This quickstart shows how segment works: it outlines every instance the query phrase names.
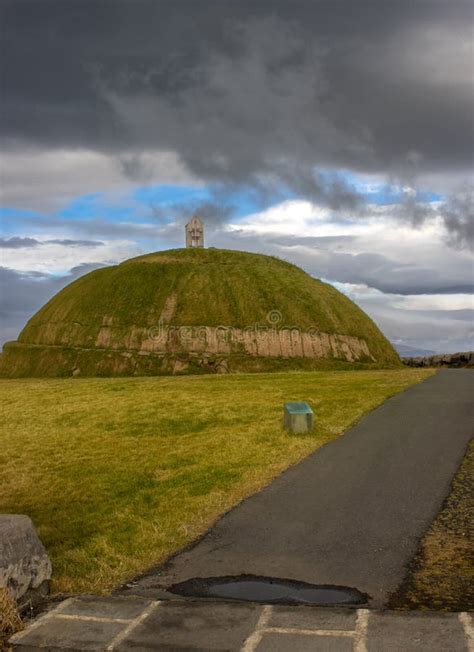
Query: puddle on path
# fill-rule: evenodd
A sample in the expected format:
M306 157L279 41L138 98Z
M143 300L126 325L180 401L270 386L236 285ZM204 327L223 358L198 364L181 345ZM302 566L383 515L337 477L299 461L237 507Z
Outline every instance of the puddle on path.
M202 597L270 603L291 604L301 604L325 606L359 606L367 603L368 596L352 588L339 586L321 585L314 585L299 581L274 578L251 576L195 578L173 585L169 590L173 593L190 597Z

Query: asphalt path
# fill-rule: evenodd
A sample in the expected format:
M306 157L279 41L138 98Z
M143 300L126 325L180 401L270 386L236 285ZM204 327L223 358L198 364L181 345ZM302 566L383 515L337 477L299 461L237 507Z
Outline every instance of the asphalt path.
M451 482L474 431L474 370L443 370L425 381L388 400L335 441L324 446L297 465L285 472L265 489L242 503L221 518L207 534L191 548L178 554L154 574L144 578L134 589L168 588L175 583L198 577L253 575L297 580L312 583L353 587L370 596L369 606L383 608L389 595L403 581L407 564L416 552L417 544L436 516L449 492Z

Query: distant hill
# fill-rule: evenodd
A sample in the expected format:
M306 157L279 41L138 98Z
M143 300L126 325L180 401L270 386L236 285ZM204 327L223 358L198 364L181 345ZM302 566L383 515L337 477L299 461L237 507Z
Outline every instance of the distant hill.
M405 357L429 356L437 354L432 350L425 349L413 347L404 344L400 344L394 343L393 345L396 350L400 356Z

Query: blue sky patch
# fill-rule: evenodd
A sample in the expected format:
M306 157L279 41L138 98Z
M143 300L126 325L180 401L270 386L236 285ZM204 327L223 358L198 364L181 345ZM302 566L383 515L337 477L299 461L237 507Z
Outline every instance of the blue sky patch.
M295 193L282 185L267 194L252 186L199 186L163 184L161 185L136 187L128 193L98 192L77 196L52 216L60 224L62 219L64 228L72 222L86 222L90 220L99 220L105 223L159 223L164 224L173 222L185 210L189 213L202 210L203 218L206 219L207 204L218 213L222 208L223 218L238 221L254 213L265 210L284 201L300 199ZM357 193L368 203L389 205L401 202L404 197L404 188L383 183L376 177L363 176L344 170L323 170L315 173L330 189L332 185L338 183ZM38 225L34 230L52 227L42 225L40 220L48 217L37 212L10 207L0 208L3 235L30 235L32 220L38 217ZM417 191L416 200L423 203L437 202L444 199L442 195L425 190ZM346 214L345 219L351 219Z

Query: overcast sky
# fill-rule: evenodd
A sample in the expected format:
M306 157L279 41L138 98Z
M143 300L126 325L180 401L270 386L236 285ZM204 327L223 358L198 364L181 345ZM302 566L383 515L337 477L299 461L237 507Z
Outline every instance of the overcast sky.
M213 0L0 0L1 60L0 134L1 138L1 209L0 267L2 341L15 339L28 318L53 294L76 277L98 266L115 263L137 254L184 245L183 224L196 211L206 221L206 245L274 254L292 261L346 293L369 313L394 343L438 352L474 349L473 256L474 236L473 3L456 0L293 0L239 1Z

